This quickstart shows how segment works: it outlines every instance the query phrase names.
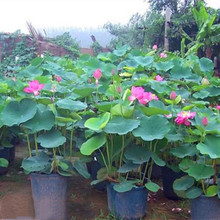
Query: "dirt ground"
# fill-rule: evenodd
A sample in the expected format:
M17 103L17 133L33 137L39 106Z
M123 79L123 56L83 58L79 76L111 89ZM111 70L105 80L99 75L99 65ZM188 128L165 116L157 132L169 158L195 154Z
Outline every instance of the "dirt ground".
M21 160L16 160L13 165L10 166L8 174L0 177L0 220L4 219L34 219L34 210L29 177L23 173L20 167ZM80 176L74 176L69 179L68 202L67 201L68 220L108 220L113 219L108 212L107 205L107 199L106 192L99 191L93 188L90 184L91 180L87 180ZM190 219L189 209L189 205L188 201L173 201L165 198L161 189L156 195L150 194L147 204L147 213L143 220L149 220L153 219L160 220L173 220L177 219L179 220Z

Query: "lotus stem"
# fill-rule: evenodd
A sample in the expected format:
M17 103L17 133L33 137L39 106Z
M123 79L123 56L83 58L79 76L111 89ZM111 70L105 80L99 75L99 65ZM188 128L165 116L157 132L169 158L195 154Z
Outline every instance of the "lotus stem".
M74 130L72 125L72 127L70 137L70 158L72 158L73 148L73 143L72 145L73 138L73 134Z
M205 195L206 192L204 180L201 180L202 188Z
M125 144L125 137L126 136L122 135L122 148L120 158L120 159L119 165L121 168L123 159Z
M99 151L100 153L105 166L107 169L108 171L108 166L106 162L105 158L101 150L99 148Z
M213 180L215 186L217 183L217 170L216 163L216 159L214 159L213 162L213 168L215 171L215 175L214 173Z
M38 157L38 149L37 138L37 134L35 132L34 136L34 140L35 146L36 154Z
M27 135L27 143L28 147L29 157L33 156L31 154L31 148L30 144L29 135L27 133L26 137Z
M111 160L110 156L109 147L107 135L105 136L106 138L106 150L107 156L109 167L111 167Z
M142 179L142 184L143 184L146 176L148 165L149 167L149 161L147 161L147 165L146 163L144 173Z
M53 153L54 161L53 159L54 163L54 167L53 167L55 172L57 172L57 163L56 152L56 148L53 148Z
M125 137L126 136L122 135L122 148L120 156L119 165L119 169L122 165L124 152L125 144ZM121 175L120 174L119 172L119 179Z

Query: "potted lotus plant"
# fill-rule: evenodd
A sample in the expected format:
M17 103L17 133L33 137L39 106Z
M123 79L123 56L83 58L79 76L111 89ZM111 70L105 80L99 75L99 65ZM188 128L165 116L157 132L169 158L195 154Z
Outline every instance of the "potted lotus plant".
M191 213L192 219L218 219L220 215L219 208L220 203L219 196L219 160L220 156L218 147L220 143L219 132L219 113L210 109L202 109L197 109L195 119L190 120L191 126L187 130L192 142L179 147L175 151L176 154L183 159L179 165L180 169L185 172L186 175L175 181L173 185L175 192L180 196L184 198L189 198L191 201ZM186 155L186 147L188 152Z
M105 166L98 171L97 180L91 183L94 184L104 180L108 181L107 187L108 203L108 208L116 217L126 219L140 218L145 215L146 211L147 194L148 190L155 192L160 188L157 184L152 182L150 178L153 164L154 162L161 166L165 165L164 161L160 159L156 153L157 146L169 131L169 121L162 115L170 112L154 106L158 104L158 97L154 94L150 92L146 92L143 87L137 87L133 86L131 90L127 89L121 96L118 102L110 104L104 108L102 103L98 104L99 116L89 118L83 125L90 130L91 135L85 143L83 143L80 149L81 153L85 155L90 155L95 151L99 151L102 159ZM149 103L151 107L143 106ZM152 113L157 109L157 114Z
M55 101L42 95L39 97L40 93L51 94L47 91L41 92L45 84L40 84L38 80L29 81L29 86L24 88L24 93L29 93L31 94L24 98L22 96L20 101L10 101L2 111L2 118L3 124L10 126L17 125L21 127L23 131L23 135L26 137L28 150L28 156L22 160L22 166L25 172L30 175L31 179L32 193L34 201L35 213L35 217L39 219L46 220L52 219L63 220L67 219L66 212L67 182L67 177L73 175L75 171L82 172L84 176L89 177L89 175L78 160L73 165L72 160L72 156L68 155L68 157L62 153L63 145L67 143L67 139L62 132L62 126L68 122L76 122L71 117L67 117L64 110L68 108L68 106L62 108L63 115L59 115L60 106L59 99ZM69 115L73 114L75 119L77 116L76 111L80 109L70 109L73 111ZM72 150L72 133L71 131L70 145L70 153ZM86 108L85 104L82 109ZM79 100L76 104L80 104Z

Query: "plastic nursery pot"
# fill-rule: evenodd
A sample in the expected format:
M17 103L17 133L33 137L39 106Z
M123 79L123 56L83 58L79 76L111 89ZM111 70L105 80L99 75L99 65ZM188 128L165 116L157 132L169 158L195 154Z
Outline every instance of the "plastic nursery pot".
M97 173L100 168L102 168L102 165L97 161L92 161L88 163L87 164L87 168L89 173L90 173L92 180L96 180L97 178ZM100 191L106 191L106 187L107 181L103 181L99 183L98 183L92 186L96 189Z
M166 166L165 166L163 167L162 168L162 178L163 186L163 190L165 197L169 199L176 200L180 199L181 198L177 196L173 189L173 184L175 180L185 175L184 174L182 171L178 172L174 172L173 170Z
M114 187L114 183L108 183L107 186L108 210L109 209L116 219L131 220L137 220L144 216L146 214L147 204L147 199L148 193L147 189L143 186L134 188L132 188L132 190L126 192L120 193L114 190L113 185Z
M11 149L2 147L1 149L0 147L0 157L5 159L9 161L10 157L10 150ZM8 170L9 169L5 167L1 167L0 165L0 175L4 175L7 174Z
M206 197L205 195L201 195L201 196L195 199L190 200L191 212L191 216L192 220L216 220L220 219L220 200L217 196L213 197Z
M67 220L66 211L67 188L67 178L62 176L58 174L48 174L50 175L33 173L30 175L31 179L32 195L34 201L35 217L36 219L45 220Z
M162 167L161 167L154 163L152 167L151 179L160 179L162 176ZM144 172L144 167L146 166L143 166L143 168L142 172ZM149 169L148 167L147 171L147 173Z

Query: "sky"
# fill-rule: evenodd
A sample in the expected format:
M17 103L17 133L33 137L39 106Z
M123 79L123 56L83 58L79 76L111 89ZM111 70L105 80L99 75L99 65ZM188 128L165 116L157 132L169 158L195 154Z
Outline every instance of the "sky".
M28 33L26 25L26 21L30 22L36 29L51 28L66 27L89 28L94 28L103 27L104 23L110 22L115 24L119 23L126 24L134 13L138 13L142 14L147 11L148 6L147 1L141 0L0 0L0 31L9 32L13 32L19 29L24 33ZM220 8L220 0L207 0L209 6L216 8Z

